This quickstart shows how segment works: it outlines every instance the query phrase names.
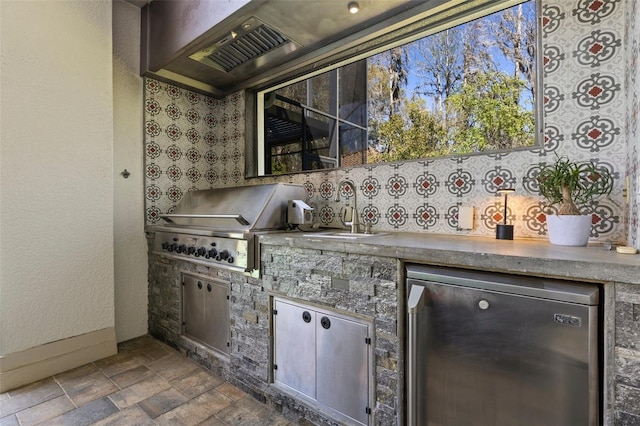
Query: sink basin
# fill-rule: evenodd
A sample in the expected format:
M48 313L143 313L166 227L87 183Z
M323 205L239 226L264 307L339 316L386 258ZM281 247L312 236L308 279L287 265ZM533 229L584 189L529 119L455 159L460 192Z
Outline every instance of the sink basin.
M384 235L387 233L371 233L367 234L363 233L354 233L339 231L334 232L330 231L328 232L306 233L302 236L315 238L334 239L349 239L353 240L378 236Z

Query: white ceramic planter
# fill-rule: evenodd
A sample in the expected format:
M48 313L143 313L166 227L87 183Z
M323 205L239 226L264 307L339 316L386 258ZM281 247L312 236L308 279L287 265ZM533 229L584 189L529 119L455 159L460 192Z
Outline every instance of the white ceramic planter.
M547 215L546 219L549 239L551 244L569 246L586 246L589 238L592 221L592 215Z

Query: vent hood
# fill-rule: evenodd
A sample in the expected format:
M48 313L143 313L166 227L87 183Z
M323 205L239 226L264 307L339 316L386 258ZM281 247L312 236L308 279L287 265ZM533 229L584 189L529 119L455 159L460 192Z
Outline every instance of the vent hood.
M230 34L211 45L189 56L192 59L226 73L233 71L238 72L245 72L259 68L261 64L267 64L270 58L276 58L284 56L300 47L295 41L252 16L240 26L232 30Z
M249 87L258 88L262 84L270 84L331 63L336 60L336 52L371 48L367 42L401 26L445 4L449 5L469 2L462 0L358 0L360 11L355 14L349 13L347 0L153 0L142 9L141 74L193 90L218 97Z

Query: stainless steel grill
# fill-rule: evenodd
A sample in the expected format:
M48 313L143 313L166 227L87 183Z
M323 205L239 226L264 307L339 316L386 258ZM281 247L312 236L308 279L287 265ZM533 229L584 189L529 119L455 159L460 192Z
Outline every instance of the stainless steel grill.
M306 199L307 193L303 186L290 184L270 184L228 188L190 191L172 213L161 216L167 223L148 226L147 231L156 233L152 250L155 254L231 270L257 276L259 272L259 246L257 234L287 229L287 202L291 199Z

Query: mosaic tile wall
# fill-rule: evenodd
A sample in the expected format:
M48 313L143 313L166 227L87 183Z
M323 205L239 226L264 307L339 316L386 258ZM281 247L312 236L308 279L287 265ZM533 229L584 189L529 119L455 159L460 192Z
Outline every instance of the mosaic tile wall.
M388 164L276 177L244 179L244 93L235 93L220 101L149 79L145 80L146 223L156 223L159 214L170 212L187 190L277 182L303 183L309 192L309 202L315 209L316 221L327 226L340 226L338 215L342 204L353 202L341 187L342 203L333 202L341 179L352 179L357 185L357 202L363 221L372 222L374 230L414 231L453 234L495 235L495 225L503 220L502 198L496 195L495 190L506 185L514 186L517 192L510 197L507 219L515 225L515 237L546 238L546 207L542 199L535 195L531 178L542 164L554 161L556 154L569 156L572 160L589 160L607 166L617 178L612 197L594 202L583 210L593 215L592 240L605 240L622 243L629 239L638 244L637 207L633 198L631 212L625 208L623 193L625 174L638 175L638 78L637 4L635 0L543 0L544 110L545 121L544 146L526 151ZM475 207L475 225L473 230L458 229L457 212L462 204ZM627 232L629 216L631 223L629 237ZM621 24L626 21L627 37Z
M145 79L145 208L147 224L159 222L159 214L170 213L186 192L191 190L240 185L244 183L244 98L240 93L218 100L150 79Z

